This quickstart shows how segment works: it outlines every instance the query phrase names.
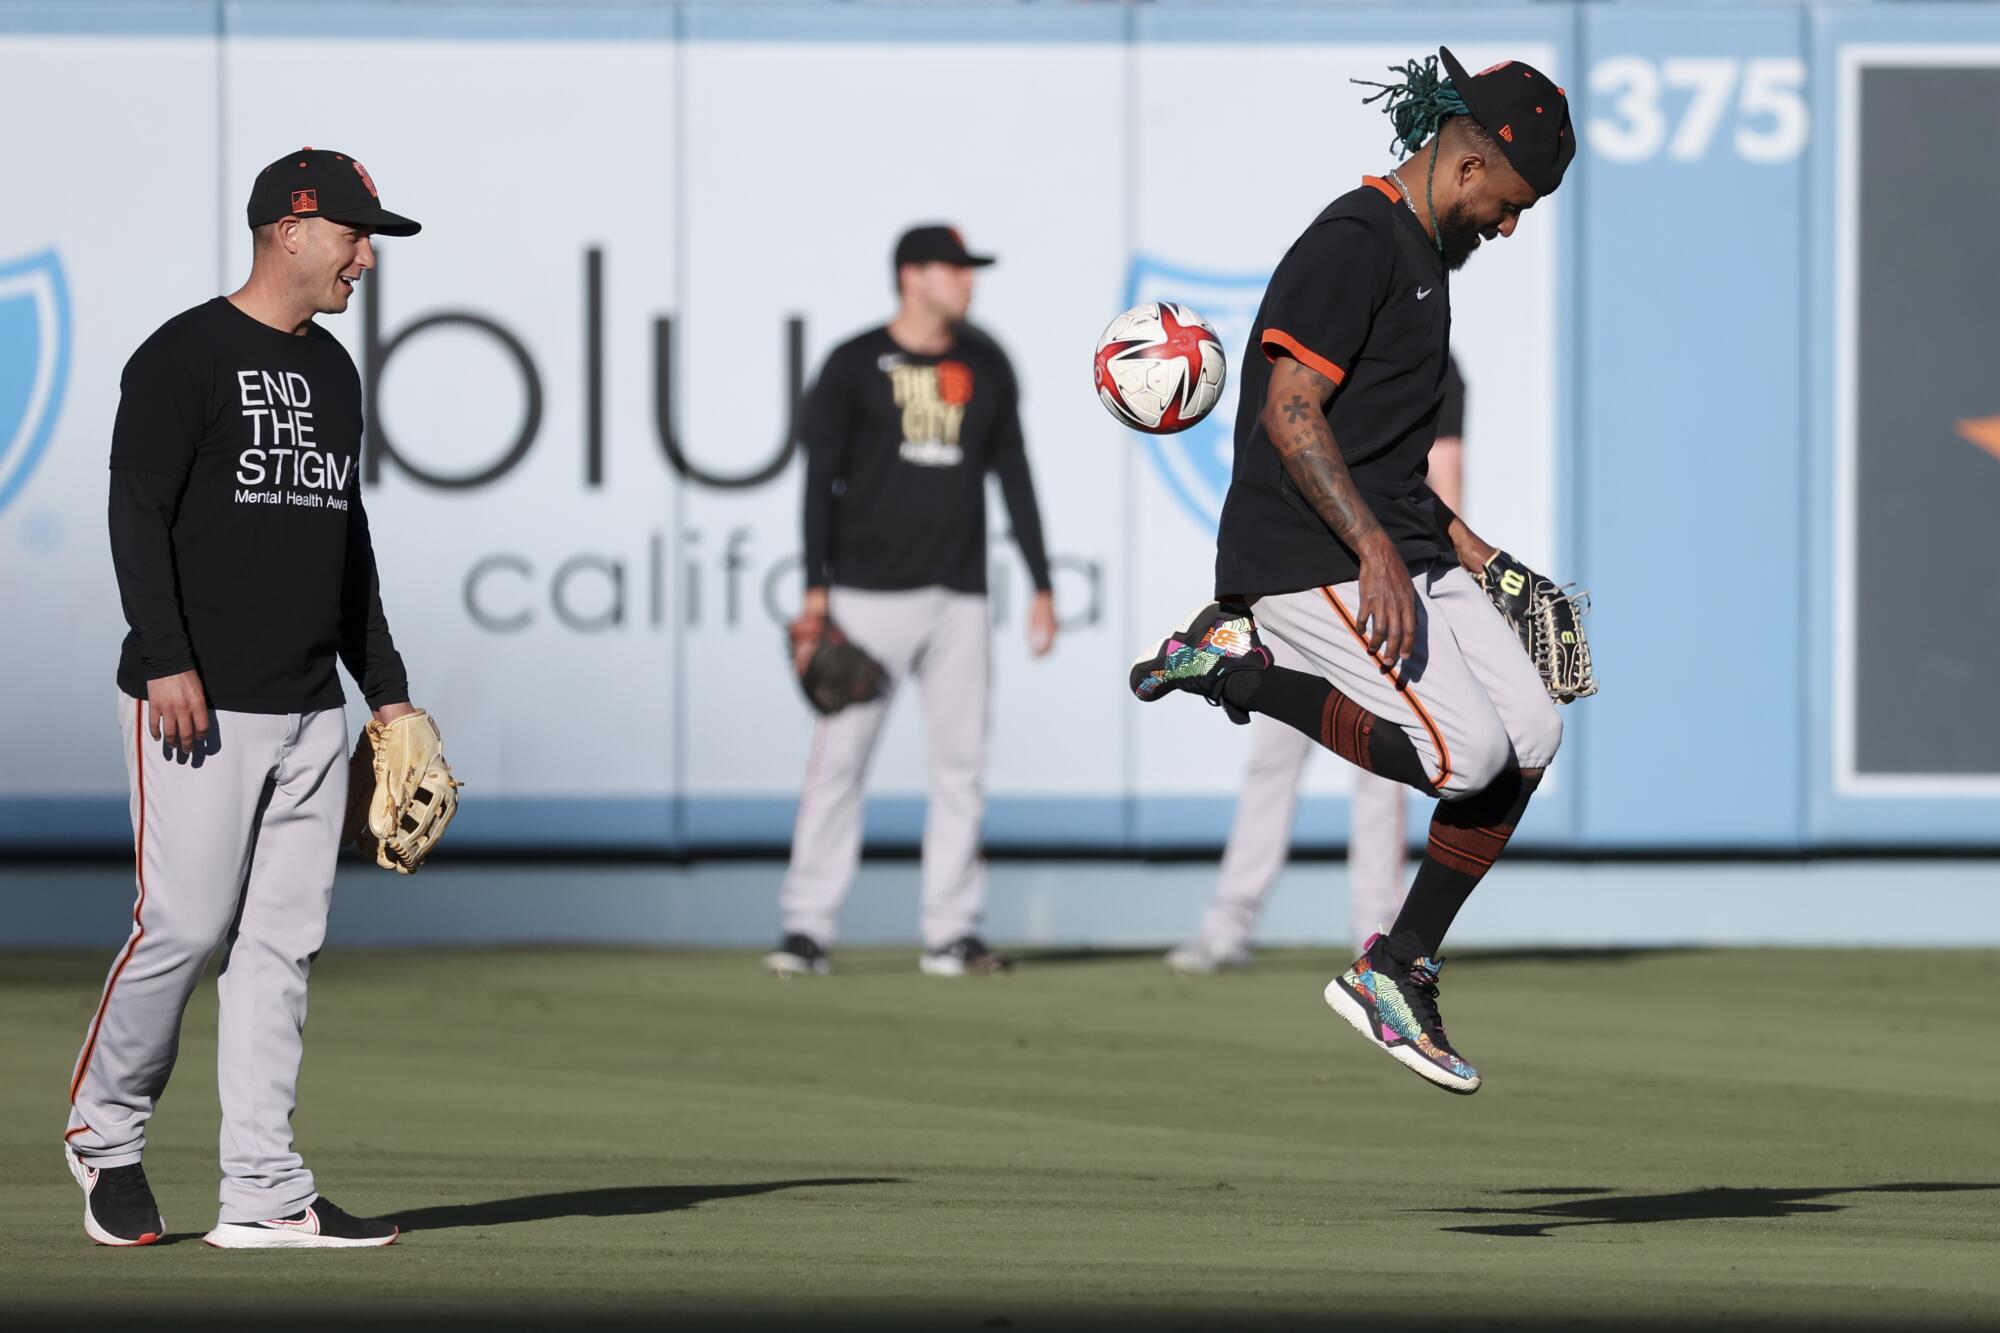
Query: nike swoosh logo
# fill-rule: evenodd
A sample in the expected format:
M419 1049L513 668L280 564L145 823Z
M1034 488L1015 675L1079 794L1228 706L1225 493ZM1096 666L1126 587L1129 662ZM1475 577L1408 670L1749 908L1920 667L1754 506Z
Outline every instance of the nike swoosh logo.
M1424 300L1436 289L1420 288L1416 290L1416 299L1420 301Z
M309 1207L304 1218L296 1220L284 1218L266 1219L265 1226L307 1231L315 1235L319 1232L318 1217Z

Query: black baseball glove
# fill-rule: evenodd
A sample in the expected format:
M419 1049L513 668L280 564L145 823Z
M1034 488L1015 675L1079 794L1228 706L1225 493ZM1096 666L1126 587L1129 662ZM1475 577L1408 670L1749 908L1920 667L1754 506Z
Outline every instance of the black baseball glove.
M880 663L849 639L830 618L822 621L808 661L799 680L808 701L822 715L832 715L853 704L869 702L882 696L888 686L888 674Z
M1551 698L1562 704L1598 693L1589 644L1580 623L1590 604L1588 592L1571 592L1572 585L1557 585L1503 551L1496 552L1475 575L1486 594L1516 634L1545 683Z

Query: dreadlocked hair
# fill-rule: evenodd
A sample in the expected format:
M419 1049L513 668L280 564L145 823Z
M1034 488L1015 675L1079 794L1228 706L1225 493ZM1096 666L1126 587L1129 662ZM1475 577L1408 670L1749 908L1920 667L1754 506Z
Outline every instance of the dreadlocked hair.
M1390 116L1394 130L1391 151L1403 156L1415 153L1452 117L1465 117L1467 126L1473 125L1467 105L1449 81L1439 77L1438 58L1432 55L1420 63L1414 58L1402 66L1389 66L1389 72L1403 76L1398 83L1350 79L1351 83L1381 90L1363 99L1363 105L1384 101L1383 110Z

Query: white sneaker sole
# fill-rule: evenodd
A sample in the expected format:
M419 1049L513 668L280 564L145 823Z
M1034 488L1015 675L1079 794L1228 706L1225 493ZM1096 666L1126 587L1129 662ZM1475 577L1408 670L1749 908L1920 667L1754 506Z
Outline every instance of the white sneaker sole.
M1462 1095L1470 1095L1477 1092L1483 1082L1479 1078L1460 1080L1440 1069L1407 1044L1388 1046L1371 1030L1372 1024L1366 1011L1340 983L1337 976L1326 986L1323 995L1328 1006L1377 1049L1384 1052L1427 1081L1448 1091Z
M975 976L986 976L993 977L1010 975L1014 965L1003 957L996 966L972 967L955 955L934 955L926 953L919 956L919 968L924 975L941 978L957 978Z
M1207 976L1250 969L1254 961L1251 955L1234 953L1215 955L1200 951L1176 949L1165 956L1164 963L1169 972L1183 976Z
M393 1243L400 1236L400 1229L383 1238L342 1238L301 1231L279 1230L254 1225L232 1224L219 1224L203 1238L207 1245L220 1249L309 1249L380 1248Z
M831 973L830 964L823 961L817 964L809 963L792 954L776 952L763 956L762 966L780 976L825 976Z
M90 1209L88 1169L73 1150L65 1146L65 1160L71 1174L85 1194L84 1228L88 1238L97 1244L109 1247L133 1247L154 1244L165 1235L164 1216L160 1215L160 1230L135 1240L116 1237L96 1223Z

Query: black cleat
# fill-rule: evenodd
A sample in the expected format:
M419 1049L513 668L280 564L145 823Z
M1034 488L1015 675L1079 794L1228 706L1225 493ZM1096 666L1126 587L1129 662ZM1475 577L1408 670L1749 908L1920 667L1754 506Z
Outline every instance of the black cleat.
M977 935L967 935L940 949L925 951L920 957L920 970L926 975L937 977L959 977L969 975L1000 975L1011 970L1012 961L993 951Z
M785 976L825 976L831 972L830 959L825 951L815 939L802 933L791 933L784 937L777 949L763 957L762 965L777 974Z
M362 1248L383 1247L396 1241L401 1228L385 1220L355 1218L321 1195L314 1202L289 1217L244 1224L220 1223L203 1238L209 1246L226 1249Z
M157 1242L164 1234L164 1222L140 1163L114 1167L92 1167L66 1144L65 1155L71 1173L85 1194L84 1228L88 1237L98 1244L119 1247L147 1245Z

